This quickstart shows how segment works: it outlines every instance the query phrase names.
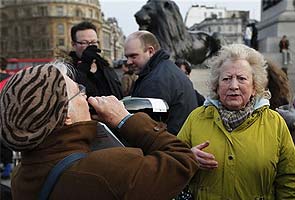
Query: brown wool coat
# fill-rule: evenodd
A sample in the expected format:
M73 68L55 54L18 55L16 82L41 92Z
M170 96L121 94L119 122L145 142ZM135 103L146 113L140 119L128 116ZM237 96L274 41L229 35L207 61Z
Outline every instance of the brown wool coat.
M125 75L124 73L121 81L122 85L123 96L129 96L132 88L135 82L138 77L136 74L131 74L125 73Z
M78 161L62 174L49 199L63 199L80 200L99 199L103 200L114 199L121 200L125 199L140 200L150 200L154 199L161 200L170 199L178 194L188 182L196 171L197 165L194 156L186 145L180 141L174 136L167 133L164 124L153 121L146 114L138 113L129 118L120 131L120 134L130 143L139 148L112 148L90 152L90 144L96 134L96 122L83 122L68 126L52 133L46 139L38 148L31 152L22 153L23 158L22 163L15 169L12 179L12 186L13 198L16 200L32 200L37 199L38 193L46 176L54 165L60 160L71 153L76 152L88 152L88 156Z

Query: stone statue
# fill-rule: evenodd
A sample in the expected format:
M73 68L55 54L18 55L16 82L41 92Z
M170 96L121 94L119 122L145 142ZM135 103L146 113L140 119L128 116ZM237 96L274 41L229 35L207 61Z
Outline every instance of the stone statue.
M184 58L194 64L200 64L208 57L218 50L220 46L215 38L204 32L197 32L189 33L183 21L178 7L174 1L168 0L149 0L135 15L136 21L139 26L139 30L146 30L152 32L156 36L159 41L162 48L170 52L172 57L176 59L179 58Z

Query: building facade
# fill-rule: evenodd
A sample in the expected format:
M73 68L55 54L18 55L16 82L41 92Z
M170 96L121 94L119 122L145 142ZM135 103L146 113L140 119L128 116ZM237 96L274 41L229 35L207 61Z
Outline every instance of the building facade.
M190 28L191 31L203 31L209 33L209 34L218 33L222 36L227 44L238 43L243 43L243 26L242 19L240 18L207 18L200 23L195 25Z
M106 44L110 50L109 49L110 55L110 59L111 57L113 61L116 61L123 58L124 56L124 45L125 37L122 30L119 26L118 22L117 22L116 18L108 18L105 22L104 24L108 25L110 31L109 35L110 35L108 39L110 40L107 42L103 41L105 42L105 46Z
M187 27L191 27L195 24L199 24L200 23L207 18L210 18L214 16L217 16L217 18L224 18L226 14L226 10L225 8L209 7L208 7L204 5L200 5L196 4L197 5L192 5L188 11L187 12L185 18L185 24Z
M243 34L246 26L249 22L249 11L241 11L233 10L229 11L224 8L210 7L195 5L189 9L186 15L185 22L188 27L190 31L203 31L209 33L209 34L218 33L222 36L227 44L238 43L243 43ZM194 24L191 26L189 25Z
M110 52L113 49L108 48L108 43L104 41L106 30L110 29L110 25L104 23L105 21L102 16L99 0L1 0L0 15L0 28L1 32L0 45L1 56L9 58L53 58L60 52L68 52L72 49L70 33L70 30L72 26L82 21L89 21L96 25L100 44L99 48L102 48L102 55L109 60L113 59Z

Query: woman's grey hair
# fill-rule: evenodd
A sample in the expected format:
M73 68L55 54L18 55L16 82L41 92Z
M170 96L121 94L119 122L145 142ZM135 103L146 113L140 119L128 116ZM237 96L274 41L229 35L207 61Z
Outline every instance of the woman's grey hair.
M270 92L266 88L268 81L266 68L267 68L266 62L262 54L255 50L245 45L241 44L230 44L232 45L223 46L219 51L217 55L208 60L208 66L210 70L209 97L213 99L219 99L217 92L219 80L221 69L222 64L227 60L231 60L242 59L246 60L250 65L252 69L253 81L254 87L256 91L256 97L262 98L261 97L269 99L270 97Z
M49 64L49 65L53 65L54 66L64 75L66 75L70 77L71 79L75 80L76 72L76 71L72 64L69 63L62 60L58 60L60 59L56 60L55 60L50 63Z

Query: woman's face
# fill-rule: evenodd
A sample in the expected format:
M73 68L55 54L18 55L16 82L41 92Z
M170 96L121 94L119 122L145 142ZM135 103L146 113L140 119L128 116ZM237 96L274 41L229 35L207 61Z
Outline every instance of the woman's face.
M252 69L248 61L242 59L232 60L227 59L222 65L220 75L218 83L217 94L219 95L219 99L223 106L230 110L239 110L245 107L250 100L251 96L255 95L255 90L254 86L253 81Z
M79 95L79 89L78 84L71 79L69 77L65 76L66 86L67 84L68 98L75 97L69 101L68 116L71 120L71 123L74 123L83 121L87 121L91 120L88 103L86 99L87 97L86 95L81 93ZM74 97L74 95L78 95L76 96Z

